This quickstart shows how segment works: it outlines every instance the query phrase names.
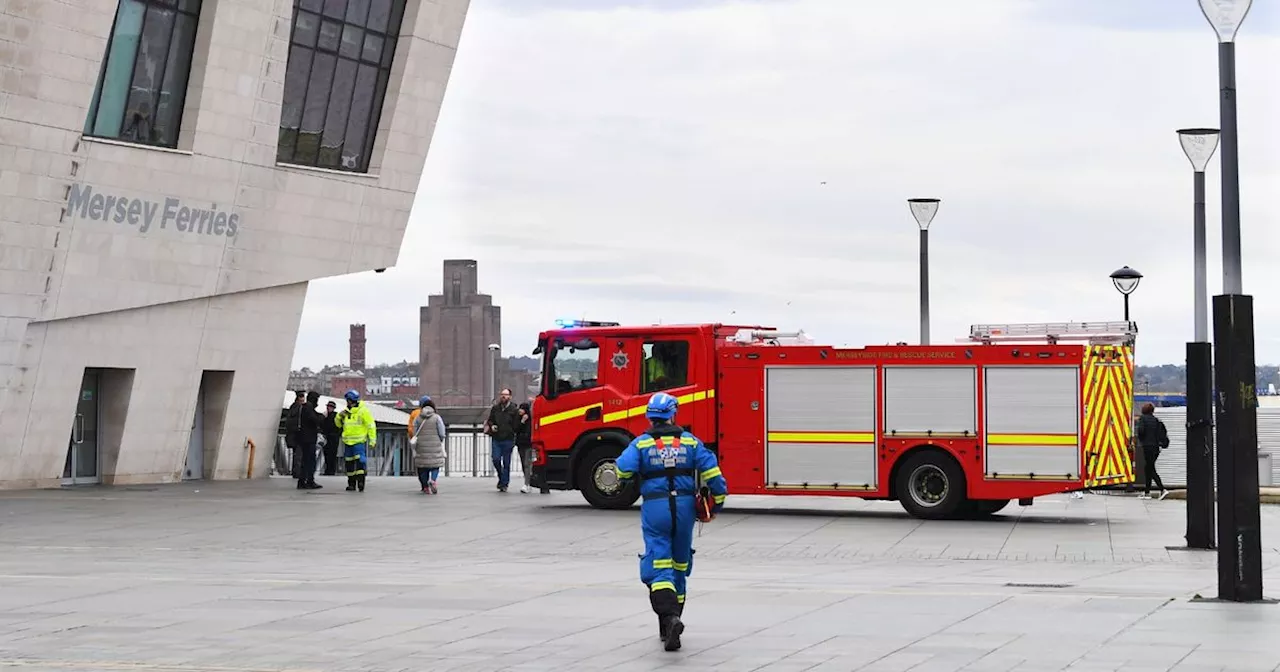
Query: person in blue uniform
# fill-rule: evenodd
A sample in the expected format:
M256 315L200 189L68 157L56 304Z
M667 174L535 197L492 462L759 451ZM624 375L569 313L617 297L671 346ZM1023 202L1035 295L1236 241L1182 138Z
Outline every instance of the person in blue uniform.
M668 651L679 650L684 626L681 620L686 594L687 579L692 573L692 540L696 518L695 496L701 486L707 487L713 500L712 513L718 513L723 507L727 492L727 484L719 469L716 455L697 438L674 423L678 403L676 398L666 393L656 393L648 402L646 413L653 425L629 444L615 462L615 469L624 487L628 479L639 479L641 498L641 525L646 550L640 561L640 580L649 588L651 607L658 616L660 637Z

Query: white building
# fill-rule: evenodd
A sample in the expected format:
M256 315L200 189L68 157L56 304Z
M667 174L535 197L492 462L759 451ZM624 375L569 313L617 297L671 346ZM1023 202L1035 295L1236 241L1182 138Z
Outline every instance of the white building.
M62 0L0 3L0 437L0 488L46 487L60 484L165 482L185 478L242 478L267 474L308 280L383 268L395 262L447 83L470 0ZM250 466L248 440L258 447Z

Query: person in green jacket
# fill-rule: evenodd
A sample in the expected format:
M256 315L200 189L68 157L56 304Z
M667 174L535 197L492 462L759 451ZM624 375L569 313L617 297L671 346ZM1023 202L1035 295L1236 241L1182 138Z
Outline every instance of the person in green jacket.
M354 491L358 488L361 493L365 490L368 451L376 447L377 439L376 424L368 407L360 401L360 394L355 390L348 390L344 396L348 406L336 416L335 422L342 432L341 439L345 448L344 453L346 471L348 479L347 491Z

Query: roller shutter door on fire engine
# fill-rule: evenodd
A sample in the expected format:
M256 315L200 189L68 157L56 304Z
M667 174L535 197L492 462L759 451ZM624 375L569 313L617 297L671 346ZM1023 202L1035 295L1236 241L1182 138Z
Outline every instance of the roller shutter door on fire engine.
M766 375L766 487L781 489L821 489L874 490L877 484L876 431L876 376L874 367L770 367Z
M975 437L977 432L977 413L976 366L886 366L884 370L885 380L885 434L892 437L930 436Z
M1003 367L985 367L985 470L987 478L1050 480L1078 480L1081 471L1080 410L1080 367L1017 366Z

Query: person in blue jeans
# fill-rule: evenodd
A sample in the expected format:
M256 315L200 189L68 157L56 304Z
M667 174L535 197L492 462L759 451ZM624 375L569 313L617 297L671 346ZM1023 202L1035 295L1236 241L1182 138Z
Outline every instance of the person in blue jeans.
M509 485L512 453L520 421L516 404L512 403L510 389L502 388L498 402L491 407L484 430L491 437L491 455L493 464L497 473L497 491L506 493Z

